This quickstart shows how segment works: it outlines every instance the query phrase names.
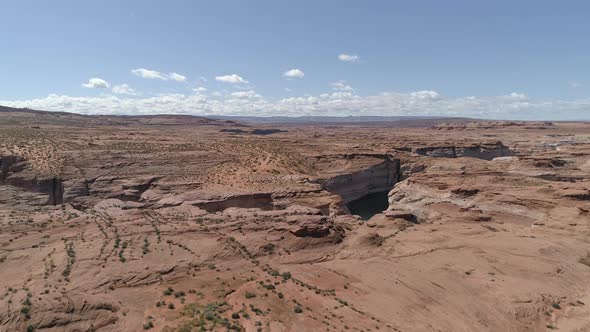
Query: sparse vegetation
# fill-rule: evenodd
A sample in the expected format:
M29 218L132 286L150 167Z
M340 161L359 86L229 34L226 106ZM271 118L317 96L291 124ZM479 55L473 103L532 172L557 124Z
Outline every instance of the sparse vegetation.
M145 238L144 239L144 243L142 247L142 251L143 255L145 255L149 253L149 242L147 237Z
M121 246L121 250L119 252L118 257L119 255L119 259L122 263L126 262L126 258L124 256L124 252L128 245L128 242L126 241L124 241Z
M69 277L71 272L72 266L74 263L76 259L76 255L73 242L69 241L71 242L65 242L66 252L67 255L66 266L62 273L63 276L66 281L69 281Z
M164 294L163 292L164 296L169 296L173 294L174 290L172 287L168 287L164 292Z

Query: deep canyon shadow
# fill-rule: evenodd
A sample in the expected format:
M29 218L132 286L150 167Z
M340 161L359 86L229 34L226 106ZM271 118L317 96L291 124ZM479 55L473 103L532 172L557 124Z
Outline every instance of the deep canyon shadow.
M379 214L387 209L389 205L388 200L388 194L389 190L385 190L387 191L383 191L369 194L362 197L347 204L347 208L349 209L350 213L354 215L358 215L364 220L368 220L374 216L375 214Z

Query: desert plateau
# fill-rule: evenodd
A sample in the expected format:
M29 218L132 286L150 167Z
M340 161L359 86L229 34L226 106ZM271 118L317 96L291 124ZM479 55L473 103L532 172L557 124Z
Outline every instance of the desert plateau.
M261 123L171 115L143 116L92 116L3 108L0 115L0 331L515 331L590 331L590 123L581 122L534 122L455 119L388 121L373 123Z

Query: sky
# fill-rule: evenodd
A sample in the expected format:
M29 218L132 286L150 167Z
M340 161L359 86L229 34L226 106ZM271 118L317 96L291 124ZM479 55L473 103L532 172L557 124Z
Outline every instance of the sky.
M345 116L378 115L462 116L497 119L554 120L590 120L590 1L420 0L301 0L295 1L265 0L139 1L111 0L91 1L69 0L7 0L0 3L0 105L89 114L154 114L171 113L200 115L299 116Z

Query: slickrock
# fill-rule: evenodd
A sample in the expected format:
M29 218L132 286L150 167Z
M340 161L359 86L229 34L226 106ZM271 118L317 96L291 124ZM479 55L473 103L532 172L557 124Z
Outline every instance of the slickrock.
M182 116L129 117L96 117L12 110L0 114L0 331L197 331L201 330L228 331L545 331L549 326L564 331L590 331L590 162L590 125L586 123L469 122L442 124L443 120L418 121L409 128L381 124L329 125L257 125Z

